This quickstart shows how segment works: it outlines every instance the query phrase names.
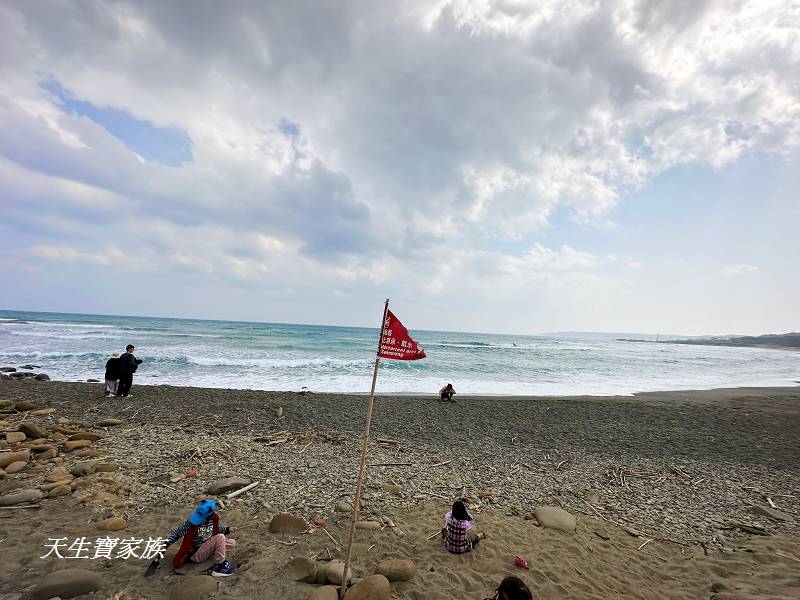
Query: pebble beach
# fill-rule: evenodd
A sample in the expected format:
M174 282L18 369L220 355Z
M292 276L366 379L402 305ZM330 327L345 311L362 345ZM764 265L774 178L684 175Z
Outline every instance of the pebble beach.
M539 598L796 598L800 593L800 453L795 436L800 427L800 388L741 388L724 390L661 392L615 397L462 397L445 404L432 397L378 395L375 402L367 470L354 552L352 598L379 574L388 575L390 587L362 597L408 599L485 598L506 574L520 575ZM131 398L103 398L101 385L29 380L0 381L0 458L19 452L0 476L0 580L3 600L51 596L39 589L45 576L61 571L87 571L93 598L323 598L333 590L321 583L329 563L343 557L349 527L367 397L355 395L257 391L134 385ZM203 575L202 565L174 573L167 560L153 577L142 577L148 561L41 558L51 537L94 539L109 534L99 525L118 518L116 536L163 537L187 516L196 502L210 494L223 499L222 521L240 528L232 560L240 573L223 581ZM453 500L463 497L488 539L467 555L448 555L434 536ZM225 495L256 481L257 486L228 501ZM295 529L276 526L287 514L297 519ZM530 563L526 572L513 564L517 554ZM562 518L550 523L546 512L552 508Z

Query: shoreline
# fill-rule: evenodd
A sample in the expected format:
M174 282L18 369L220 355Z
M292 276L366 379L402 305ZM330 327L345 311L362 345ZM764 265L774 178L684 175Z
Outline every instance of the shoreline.
M800 557L800 452L795 439L800 426L800 388L743 388L735 390L649 393L634 397L458 397L455 405L427 397L377 396L370 440L363 519L391 518L406 534L401 538L388 527L359 532L355 574L368 576L379 558L411 558L420 570L412 581L392 585L394 599L483 598L504 574L522 574L539 598L703 598L715 581L739 593L728 598L791 598L796 563L781 556ZM328 520L327 530L340 544L345 540L350 518L336 507L352 500L364 419L365 396L135 385L131 398L103 398L101 384L21 381L1 381L0 400L25 400L57 411L50 416L26 418L51 429L58 426L97 431L103 438L84 448L0 479L0 496L12 485L38 486L51 468L91 457L117 465L119 471L79 477L70 495L43 500L34 517L24 511L0 511L0 536L12 559L0 567L0 580L12 581L19 592L64 562L37 560L47 535L95 535L93 521L127 514L131 531L145 538L172 528L214 480L233 475L261 484L231 504L223 517L228 522L253 524L239 539L241 548L234 557L241 574L222 583L217 598L280 598L306 600L311 587L287 579L282 568L292 556L336 555L339 549L319 530L295 537L269 534L263 526L278 512ZM468 496L472 513L491 536L473 554L457 557L444 554L436 540L425 542L455 497ZM109 568L86 562L79 567L96 569L130 600L164 598L184 579L165 571L143 584L141 564L122 561ZM578 531L570 534L534 526L534 507L558 506L578 518ZM777 521L754 510L771 498L790 521ZM529 572L515 571L510 558L524 554L534 568ZM9 431L28 414L2 409ZM102 430L91 425L108 417L119 419L120 426ZM740 523L767 534L755 536L740 528ZM100 501L107 492L115 496L114 506ZM197 477L181 476L189 468L198 468Z
M520 394L456 393L456 399L517 399L522 398L531 400L542 399L568 399L589 398L602 399L642 397L650 395L716 393L726 392L734 394L738 391L749 391L760 393L772 390L779 392L800 389L800 380L790 382L786 381L772 384L739 385L703 388L678 388L641 391L619 394ZM276 394L322 394L330 396L355 397L367 397L371 394L367 391L334 391L293 389L291 390L205 386L190 386L152 382L143 377L144 382L134 377L134 384L138 387L157 388L194 389L211 391L242 392ZM376 392L375 397L396 397L426 399L436 399L438 395L434 392L427 394L415 392ZM93 386L102 385L103 381L67 380L52 378L51 382L65 384L81 384Z

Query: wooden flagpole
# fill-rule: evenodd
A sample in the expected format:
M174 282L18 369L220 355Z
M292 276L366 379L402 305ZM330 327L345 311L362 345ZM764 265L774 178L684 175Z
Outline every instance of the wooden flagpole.
M347 573L349 566L354 535L360 503L362 483L365 470L368 442L376 383L380 357L380 348L384 330L386 317L388 310L389 299L386 299L383 315L379 331L379 337L370 395L368 400L367 413L361 451L361 455L350 529L342 576L342 582L338 598L343 599L347 586Z

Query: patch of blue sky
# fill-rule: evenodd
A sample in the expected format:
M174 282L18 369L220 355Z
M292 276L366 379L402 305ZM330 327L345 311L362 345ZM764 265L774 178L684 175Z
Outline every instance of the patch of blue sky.
M99 107L87 101L78 99L54 78L49 78L41 81L40 86L59 99L61 109L67 113L87 117L104 128L128 148L146 160L169 166L177 166L192 160L192 141L185 131L175 127L158 127L147 121L138 119L125 110L109 107Z

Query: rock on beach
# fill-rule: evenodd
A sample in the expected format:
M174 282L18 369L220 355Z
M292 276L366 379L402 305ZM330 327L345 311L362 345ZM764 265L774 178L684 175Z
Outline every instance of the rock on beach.
M305 557L299 557L290 561L285 568L287 574L292 580L300 582L313 583L316 578L317 566L315 561Z
M388 580L384 575L377 574L366 578L353 585L345 594L345 600L389 600L391 596L391 588Z
M534 511L534 515L536 519L542 527L559 530L567 532L574 532L577 526L577 522L575 517L566 511L558 507L548 506L537 507Z
M204 600L208 598L217 591L217 582L214 577L199 575L181 578L179 582L170 589L169 600Z
M17 491L1 496L0 497L0 506L12 506L25 503L37 501L43 497L43 493L37 489L28 489L26 490Z
M329 583L340 585L342 582L342 576L344 569L344 562L339 560L331 560L324 568L325 579ZM348 566L347 573L347 579L349 582L352 577L352 569Z
M25 433L17 431L19 432L7 432L5 435L7 443L15 443L25 441L26 437Z
M97 591L103 589L103 578L97 573L81 569L64 569L55 571L46 576L35 588L32 595L33 600L46 600L56 597L65 599Z
M338 600L338 587L326 585L314 589L308 596L307 600Z
M212 495L220 495L249 485L252 481L238 477L229 477L212 482L207 489L207 494Z
M0 454L0 468L4 468L13 463L21 461L28 462L30 458L30 452L27 450L13 452Z
M388 581L406 581L411 579L416 575L417 571L413 561L405 559L387 559L379 563L376 568L375 572L386 577Z
M304 519L288 513L280 513L274 516L270 524L270 533L300 533L308 529L309 525Z

